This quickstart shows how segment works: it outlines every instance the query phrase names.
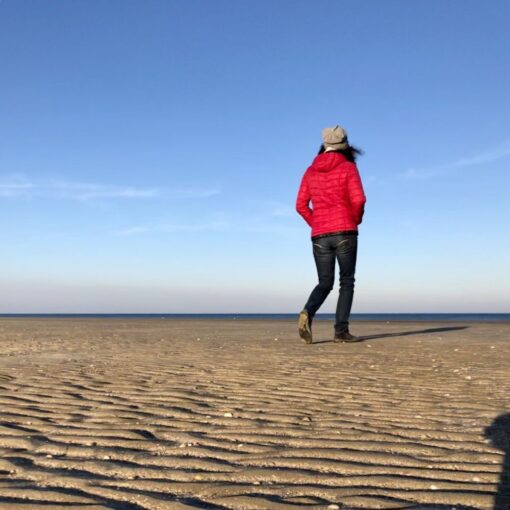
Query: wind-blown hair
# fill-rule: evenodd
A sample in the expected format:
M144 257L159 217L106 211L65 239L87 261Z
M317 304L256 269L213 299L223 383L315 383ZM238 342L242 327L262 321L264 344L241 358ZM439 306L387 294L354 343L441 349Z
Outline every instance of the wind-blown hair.
M345 156L348 161L355 163L358 156L363 155L363 150L349 144L349 146L345 149L340 150L328 151L329 152L334 152L339 153ZM325 148L322 143L318 152L318 155L325 152Z

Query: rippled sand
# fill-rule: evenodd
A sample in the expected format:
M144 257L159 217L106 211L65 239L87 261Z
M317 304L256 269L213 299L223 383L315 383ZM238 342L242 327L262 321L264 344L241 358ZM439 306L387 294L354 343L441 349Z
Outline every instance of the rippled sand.
M486 430L499 416L498 437L506 437L501 425L510 409L510 324L392 323L353 323L353 333L371 337L356 345L331 343L331 323L319 322L315 327L316 345L304 345L296 336L296 324L285 321L183 320L33 320L0 319L0 509L10 509L233 509L357 509L452 508L504 509L504 492L510 489L499 476L510 466L505 440L497 442Z

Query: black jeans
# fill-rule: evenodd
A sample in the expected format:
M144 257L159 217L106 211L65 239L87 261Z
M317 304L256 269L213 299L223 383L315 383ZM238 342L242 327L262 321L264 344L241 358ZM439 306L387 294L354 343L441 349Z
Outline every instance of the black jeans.
M319 282L310 295L305 307L312 319L329 294L334 285L335 259L337 259L340 267L340 287L335 320L335 333L341 333L348 330L349 318L353 300L357 251L357 234L348 233L328 236L317 239L312 239L314 260L316 264Z

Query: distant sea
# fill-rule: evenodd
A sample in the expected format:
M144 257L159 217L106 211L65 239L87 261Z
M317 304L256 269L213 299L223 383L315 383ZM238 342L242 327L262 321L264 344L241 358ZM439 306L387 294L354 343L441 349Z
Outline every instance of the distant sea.
M293 320L297 319L297 313L240 313L196 314L165 314L161 313L121 314L84 314L78 313L76 314L0 314L0 318L73 318L114 319L152 319L156 320L169 319L211 319L234 320ZM384 321L388 322L413 321L440 322L462 322L469 321L492 322L510 322L510 313L353 313L350 318L355 321ZM334 320L334 313L325 313L316 315L316 320Z

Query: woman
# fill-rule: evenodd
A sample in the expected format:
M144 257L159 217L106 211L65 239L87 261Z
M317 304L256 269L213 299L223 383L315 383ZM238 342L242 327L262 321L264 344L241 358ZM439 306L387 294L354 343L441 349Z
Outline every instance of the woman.
M296 210L312 228L311 234L313 246L313 254L316 264L319 282L312 292L303 310L299 316L299 335L307 343L312 343L312 319L332 289L334 284L335 258L340 266L340 291L336 309L334 342L355 342L360 340L349 333L349 319L353 298L357 249L358 226L362 220L366 200L355 160L360 151L349 144L346 131L338 125L322 131L323 144L320 149L319 153L303 176L296 202ZM313 208L309 206L311 201Z

